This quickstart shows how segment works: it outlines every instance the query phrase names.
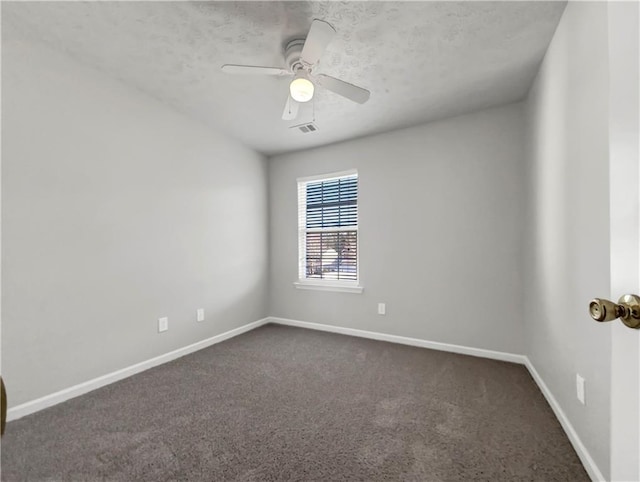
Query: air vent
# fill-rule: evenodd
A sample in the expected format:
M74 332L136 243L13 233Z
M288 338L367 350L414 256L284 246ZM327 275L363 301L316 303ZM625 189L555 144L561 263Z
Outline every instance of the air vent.
M318 130L318 128L315 124L311 123L306 123L308 124L303 124L290 127L292 128L296 128L300 130L301 132L305 133L309 133L314 132Z

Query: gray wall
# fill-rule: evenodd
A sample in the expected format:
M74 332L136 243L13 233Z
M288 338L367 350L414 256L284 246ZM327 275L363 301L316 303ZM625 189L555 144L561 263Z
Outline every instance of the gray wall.
M2 236L2 368L13 406L193 343L266 316L267 258L267 161L250 150L205 128L150 98L44 47L26 44L3 32L2 73ZM157 334L157 317L169 316L170 331ZM206 308L206 322L195 323L196 308Z
M521 251L523 220L524 117L521 103L438 122L297 153L271 158L269 162L271 235L270 315L514 353L523 353L522 322ZM362 294L296 290L293 285L297 277L297 209L296 178L344 170L355 167L359 170L360 267ZM387 302L387 316L377 315L377 302Z
M609 262L608 90L607 3L575 2L567 6L527 101L529 158L527 176L528 185L525 294L526 353L560 405L605 477L609 475L610 345L610 326L598 324L590 319L587 309L590 298L608 296L610 279ZM576 372L586 379L586 405L581 405L576 398Z

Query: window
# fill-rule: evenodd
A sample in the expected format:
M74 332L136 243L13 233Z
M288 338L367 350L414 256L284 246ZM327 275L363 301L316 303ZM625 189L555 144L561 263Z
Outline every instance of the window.
M309 178L298 179L299 247L299 280L296 284L297 288L326 289L340 291L361 292L362 288L358 284L358 179L357 170L350 171Z

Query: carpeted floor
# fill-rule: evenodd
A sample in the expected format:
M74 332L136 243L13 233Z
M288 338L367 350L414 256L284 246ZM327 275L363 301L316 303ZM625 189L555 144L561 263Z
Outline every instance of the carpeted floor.
M524 367L513 364L297 328L269 325L11 423L2 442L2 481L219 481L226 480L259 481L400 480L406 481L503 480L589 480L555 416Z

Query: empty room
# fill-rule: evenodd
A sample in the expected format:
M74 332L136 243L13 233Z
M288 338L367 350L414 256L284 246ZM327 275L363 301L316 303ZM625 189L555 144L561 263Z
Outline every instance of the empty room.
M1 326L2 436L0 443L1 481L582 481L640 481L640 10L638 2L490 1L359 2L317 1L1 1Z

